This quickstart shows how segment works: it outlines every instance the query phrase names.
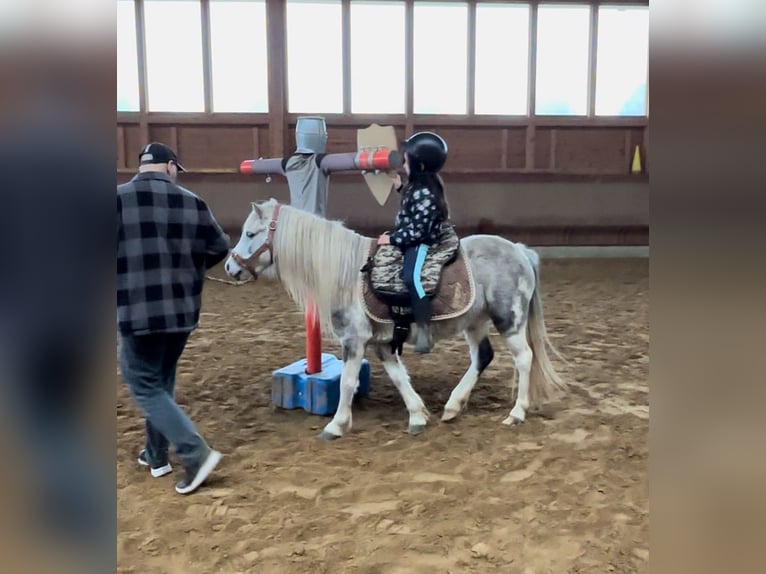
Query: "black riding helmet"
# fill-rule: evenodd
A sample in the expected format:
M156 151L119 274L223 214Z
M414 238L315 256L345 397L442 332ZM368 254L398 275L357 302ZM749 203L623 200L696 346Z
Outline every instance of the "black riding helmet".
M409 155L410 170L414 172L437 173L444 165L447 159L448 147L444 139L435 133L431 132L418 132L410 137L402 143L405 153Z

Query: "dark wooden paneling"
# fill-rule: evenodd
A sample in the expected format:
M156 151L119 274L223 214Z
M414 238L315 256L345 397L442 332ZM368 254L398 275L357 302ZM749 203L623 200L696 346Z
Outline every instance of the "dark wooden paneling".
M327 125L328 138L326 149L326 153L338 153L353 152L357 150L357 127L344 126L340 127ZM286 155L291 153L296 149L295 134L295 124L288 125L288 147L285 151ZM368 126L358 126L362 128Z
M643 170L648 172L647 151L644 145L645 128L637 126L601 127L557 127L535 126L531 149L527 147L528 128L520 125L490 127L469 125L462 127L433 122L415 124L414 131L433 130L442 135L450 145L450 157L444 172L452 174L471 173L481 177L491 175L492 182L515 173L532 171L555 173L558 177L590 175L628 175L635 147L640 146ZM244 122L239 126L227 123L223 125L151 123L119 123L118 128L123 132L124 152L118 155L116 165L117 169L131 169L137 166L136 154L148 141L160 141L175 147L188 169L209 173L237 169L242 160L253 158L256 153L261 157L282 157L272 147L273 141L268 126ZM372 121L355 122L328 120L328 154L356 151L357 129L367 127ZM287 125L285 155L295 150L295 123ZM404 124L394 125L397 143L409 135ZM527 164L530 157L534 159L533 165Z
M124 128L125 140L125 164L127 168L135 169L138 165L138 155L141 150L148 142L144 141L141 136L139 125L131 125Z
M183 158L184 166L191 169L198 168L237 168L242 160L251 158L253 149L253 136L251 127L210 127L180 126L178 130L179 153Z
M445 140L449 147L448 169L466 168L473 169L501 169L502 161L503 139L502 130L496 129L466 128L444 128L431 125L429 126L417 126L417 131L434 131L440 134Z
M557 134L557 142L556 167L562 170L589 170L597 173L604 172L619 172L624 170L624 156L625 137L624 130L618 129L558 129Z
M537 128L535 131L535 136L534 169L548 169L551 161L551 157L550 153L552 129Z
M259 128L259 147L260 157L266 158L271 157L270 152L270 136L268 128Z
M118 168L126 168L126 161L125 138L124 129L122 126L118 126L116 132L116 138L117 164Z
M630 137L630 147L628 150L628 154L631 159L636 145L640 146L641 150L642 156L646 155L645 143L644 139L645 130L641 129L629 129Z
M151 141L157 141L172 147L172 126L149 125L149 136ZM180 149L174 150L181 156L182 153Z
M449 174L445 178L452 217L461 233L484 232L507 232L516 240L530 237L533 244L599 244L622 243L646 244L649 218L648 184L644 178L635 178L623 175L624 181L606 181L524 182L510 184L506 181L488 184L471 177L461 178ZM268 185L263 175L247 177L238 174L216 175L191 173L180 176L180 182L208 202L220 223L229 231L237 234L249 207L248 201L274 197L280 201L289 201L288 187L284 177L275 175ZM328 209L328 217L343 219L350 228L373 235L391 227L399 198L393 194L381 208L367 191L360 173L348 174L331 179ZM118 182L129 180L132 172L118 175Z
M357 128L344 127L340 128L328 129L327 153L337 153L352 152L357 150ZM293 140L294 138L294 127L291 127Z
M508 136L508 141L506 159L506 167L513 169L521 169L525 167L526 161L526 128L512 128L507 130Z

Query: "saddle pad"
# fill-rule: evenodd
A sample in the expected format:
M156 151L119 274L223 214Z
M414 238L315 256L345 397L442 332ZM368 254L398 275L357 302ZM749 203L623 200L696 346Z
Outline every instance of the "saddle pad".
M375 250L377 244L373 243L372 248L374 252L372 266L369 277L373 290L386 294L407 294L407 289L402 280L403 256L402 250L392 245L382 245ZM443 267L454 258L460 245L459 237L452 226L445 226L441 239L438 245L429 248L422 268L421 281L425 293L430 296L437 291Z
M456 260L445 268L441 277L438 291L432 301L432 321L445 320L455 318L467 312L474 303L476 295L474 279L463 248L459 246ZM374 322L388 324L394 323L389 305L380 299L372 289L364 274L360 274L359 285L363 306L368 317Z

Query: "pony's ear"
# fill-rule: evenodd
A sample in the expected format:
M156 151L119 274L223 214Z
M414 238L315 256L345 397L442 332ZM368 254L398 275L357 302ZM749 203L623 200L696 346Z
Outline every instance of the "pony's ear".
M256 212L259 218L263 219L263 213L262 211L256 202L252 202L251 204L254 212Z

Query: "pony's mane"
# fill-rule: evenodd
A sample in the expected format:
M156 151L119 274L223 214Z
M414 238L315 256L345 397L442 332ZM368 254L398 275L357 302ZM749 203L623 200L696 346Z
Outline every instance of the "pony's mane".
M274 238L275 265L278 276L289 296L305 311L310 301L316 305L323 332L332 332L332 312L349 307L358 296L357 288L361 269L364 263L371 240L348 229L339 221L327 220L311 213L283 204L280 209L279 220Z

